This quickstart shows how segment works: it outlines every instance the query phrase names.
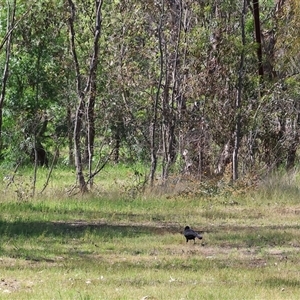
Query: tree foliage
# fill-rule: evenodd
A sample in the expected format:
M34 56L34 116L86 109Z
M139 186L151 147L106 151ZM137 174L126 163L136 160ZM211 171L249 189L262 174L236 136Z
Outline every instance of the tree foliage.
M108 160L118 163L124 161L130 163L141 161L149 166L150 181L153 185L157 169L161 170L161 179L166 180L171 172L197 176L201 180L221 176L228 167L232 169L233 180L248 173L283 167L290 169L298 162L297 150L299 143L299 82L300 6L297 0L259 1L210 0L206 1L175 0L141 1L74 1L49 0L43 1L2 1L0 7L1 20L0 25L0 70L7 78L1 82L1 88L6 90L1 102L1 157L3 165L22 163L49 166L48 162L76 164L78 178L87 171L88 175L80 181L81 191L103 167ZM9 9L15 6L13 20Z

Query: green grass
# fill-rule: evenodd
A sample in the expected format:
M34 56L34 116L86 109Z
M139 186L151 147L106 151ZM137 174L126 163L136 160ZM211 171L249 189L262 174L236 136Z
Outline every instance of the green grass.
M55 175L51 182L51 189L33 199L29 197L17 198L12 188L5 189L0 201L1 214L0 219L0 265L1 269L0 286L0 299L210 299L300 299L300 240L299 223L300 203L297 199L296 187L283 188L286 184L279 185L277 179L273 189L271 180L265 187L246 195L201 197L174 192L163 196L148 192L132 199L129 187L133 187L128 178L128 169L122 166L118 178L116 168L107 169L107 175L97 179L93 193L83 197L75 196L69 197L66 192L72 184L72 173L64 171ZM203 231L203 240L186 244L181 232L186 224ZM27 170L25 175L17 177L30 184Z

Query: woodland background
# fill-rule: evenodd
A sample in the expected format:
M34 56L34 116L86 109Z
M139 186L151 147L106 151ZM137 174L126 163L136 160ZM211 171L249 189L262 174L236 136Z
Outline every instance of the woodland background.
M300 123L299 47L300 43L300 2L296 0L184 0L130 1L125 0L97 1L48 0L44 1L0 0L0 168L15 170L23 166L34 166L34 176L41 165L52 171L54 167L69 166L75 169L79 189L84 192L91 188L95 178L108 162L132 164L140 163L146 166L145 183L152 185L157 181L164 182L173 174L192 177L201 182L222 178L226 174L232 182L245 178L251 183L261 176L280 169L291 170L298 164L299 129Z

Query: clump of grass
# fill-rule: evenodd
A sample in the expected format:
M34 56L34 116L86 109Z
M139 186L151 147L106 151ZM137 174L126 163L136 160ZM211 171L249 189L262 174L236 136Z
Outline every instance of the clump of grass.
M279 172L267 177L261 182L257 194L256 192L256 197L263 201L265 203L267 202L272 204L272 202L278 204L286 204L287 202L290 204L298 204L300 195L299 180L299 174L298 170L293 170L293 171L281 173Z

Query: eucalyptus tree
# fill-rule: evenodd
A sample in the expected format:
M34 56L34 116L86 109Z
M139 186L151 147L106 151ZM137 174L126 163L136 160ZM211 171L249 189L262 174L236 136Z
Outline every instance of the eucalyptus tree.
M103 38L105 45L103 52L104 61L103 66L103 73L107 74L105 87L102 92L107 100L103 101L102 111L105 115L104 121L112 144L115 148L115 163L120 159L120 145L123 149L123 157L132 162L138 159L147 162L151 159L152 179L156 168L156 160L161 129L159 118L161 114L159 105L161 86L159 82L161 77L160 58L158 42L159 30L159 11L155 3L140 1L118 1L105 10Z
M101 80L106 82L100 92L103 97L102 105L99 112L103 115L103 120L102 125L105 125L106 131L105 136L114 148L114 160L116 163L121 159L120 155L121 147L125 150L123 156L127 156L130 161L140 159L148 154L149 136L144 124L147 124L151 105L150 103L154 94L152 85L153 81L152 75L151 59L155 60L155 52L152 53L146 49L153 46L153 37L154 31L151 20L147 25L147 15L144 11L144 4L146 7L150 3L146 3L127 1L117 1L105 6L103 24L103 47L101 51L102 76Z
M237 174L237 153L242 154L246 151L244 137L251 121L252 107L254 100L255 92L258 88L256 70L256 47L254 42L253 17L249 8L243 1L208 1L200 5L197 9L199 17L196 17L188 39L192 41L198 38L197 43L191 43L188 48L189 56L189 84L187 94L190 100L194 99L193 114L196 121L194 125L186 135L186 153L190 154L189 158L185 157L192 169L203 174L199 175L212 176L222 174L227 166ZM234 157L235 166L230 166ZM195 12L195 5L192 11ZM241 152L237 150L241 147Z
M186 30L181 24L187 24L188 20L186 15L187 7L184 1L165 1L152 2L133 1L123 1L112 7L109 11L104 12L109 15L104 19L104 24L108 23L103 34L108 34L105 56L111 63L106 67L110 72L107 78L107 88L104 92L113 99L107 111L114 121L110 128L113 134L117 146L120 140L139 156L148 159L150 163L149 180L153 182L158 161L162 163L162 177L166 178L171 165L176 161L178 154L180 120L181 112L185 107L183 78L186 77L186 73L182 72L184 63L184 52L185 46L182 36Z
M224 170L229 169L234 179L253 168L285 164L290 167L295 164L298 144L299 96L298 75L299 15L299 5L297 1L252 1L211 0L205 1L176 0L142 1L90 1L74 0L20 1L21 5L17 2L6 0L17 9L9 14L7 9L1 22L0 57L2 63L1 104L3 123L0 127L3 144L2 153L7 157L30 157L36 164L47 164L50 151L59 152L59 144L69 146L69 160L75 157L76 174L81 192L87 191L87 185L100 170L111 156L116 164L123 159L130 161L142 160L150 165L148 178L153 185L158 167L162 171L161 178L166 180L170 172L178 170L197 175L201 178L223 175ZM94 166L95 156L103 158ZM85 177L85 167L89 173Z
M243 25L239 23L242 4L229 1L213 1L205 3L196 3L188 1L163 1L145 3L125 1L119 2L110 13L108 28L111 33L108 39L106 55L112 53L108 70L111 70L106 91L113 98L110 113L118 126L111 126L112 131L120 133L115 135L117 142L122 135L131 141L133 136L146 150L151 162L150 181L153 181L157 163L161 162L162 178L166 179L171 166L183 157L186 163L185 170L189 171L193 169L202 174L213 173L213 165L217 165L217 173L222 173L226 164L232 160L236 115L240 114L245 128L250 117L250 103L246 102L240 107L235 106L236 100L241 90L238 77L241 53L247 51L246 69L249 74L242 80L247 89L244 98L255 88L255 64L256 49L253 42L253 31L247 30L243 43L240 32ZM244 14L247 22L254 19L248 9ZM129 124L135 124L132 129ZM219 155L215 149L220 149Z
M264 36L266 49L268 54L269 69L272 71L271 76L272 80L269 85L271 87L267 96L268 104L267 108L271 116L265 123L265 129L267 137L263 144L270 154L271 158L269 162L269 166L283 166L289 169L295 166L299 144L299 122L300 118L299 111L299 73L300 69L299 60L299 39L300 33L299 18L300 6L298 1L286 1L278 0L273 8L272 18L267 32Z
M77 178L79 182L80 192L87 192L86 180L83 173L83 167L82 157L83 155L81 143L81 137L83 125L83 117L86 117L87 123L87 132L86 136L87 140L88 164L89 168L89 176L88 181L91 182L93 177L92 170L92 164L94 152L95 127L94 112L97 88L97 69L99 61L99 42L101 30L102 14L101 10L103 1L92 1L79 4L83 10L80 15L76 15L79 5L71 0L69 0L69 22L70 44L76 77L76 88L78 99L78 103L76 107L76 111L74 127L74 151L76 171ZM87 25L92 27L92 36L93 40L91 48L89 67L84 66L86 70L86 74L82 74L81 68L82 60L79 59L79 55L78 46L75 40L75 35L82 33L77 32L81 26L83 29ZM83 20L85 11L87 12L94 24L93 28L89 23L85 24ZM79 26L75 24L77 17L81 22ZM91 14L91 8L92 6L95 14ZM89 45L89 40L86 41Z

